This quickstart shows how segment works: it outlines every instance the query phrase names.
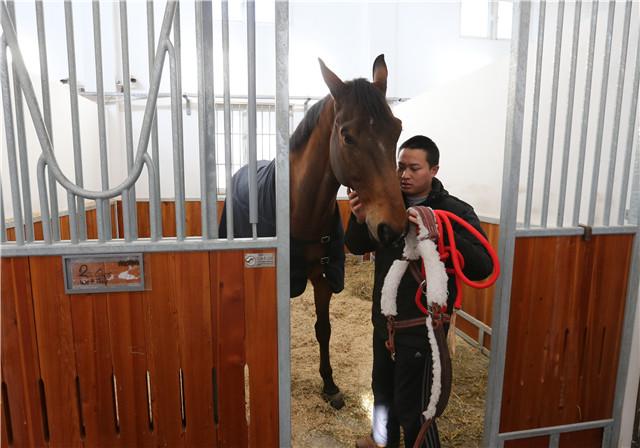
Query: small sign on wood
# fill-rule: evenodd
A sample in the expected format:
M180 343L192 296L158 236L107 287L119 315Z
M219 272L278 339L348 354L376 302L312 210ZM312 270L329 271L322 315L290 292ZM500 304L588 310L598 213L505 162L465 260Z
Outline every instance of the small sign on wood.
M139 291L144 290L144 276L143 253L131 254L87 255L63 256L63 262L65 281L65 293L70 294L79 294L130 291Z
M275 258L273 253L265 252L267 253L249 253L245 254L245 268L252 268L275 267Z

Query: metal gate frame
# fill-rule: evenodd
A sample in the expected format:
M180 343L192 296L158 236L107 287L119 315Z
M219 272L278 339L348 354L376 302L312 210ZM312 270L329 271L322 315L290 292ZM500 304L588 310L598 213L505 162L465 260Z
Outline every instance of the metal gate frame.
M83 187L80 148L72 6L69 1L64 2L73 129L73 144L76 172L75 182L67 178L59 168L53 150L45 34L42 1L35 1L43 95L41 108L21 54L15 29L14 4L3 0L0 4L0 19L3 33L0 44L0 70L7 149L9 159L16 242L7 242L4 209L0 201L0 233L2 257L138 252L197 251L239 249L275 248L277 252L277 278L279 425L280 446L289 447L291 442L289 272L289 94L288 87L289 13L287 0L275 2L276 82L276 209L277 235L273 238L248 238L234 239L232 230L226 240L218 239L216 206L216 171L214 115L212 1L195 1L198 72L198 100L201 183L202 237L186 237L184 230L184 173L182 149L179 6L176 0L168 0L158 42L154 41L152 2L147 2L148 46L150 86L141 132L134 160L133 145L126 0L119 0L128 170L128 177L118 187L108 188L99 6L97 1L93 1L93 11L102 184L102 191L90 191ZM158 139L155 113L165 55L169 56L171 79L171 98L177 238L163 238L159 211L160 191L157 173ZM256 93L255 0L248 0L247 6L249 149L251 204L251 224L257 225L256 151ZM29 187L22 96L27 105L42 151L38 166L38 186L41 204L44 242L35 241ZM136 229L135 184L144 166L149 171L151 222L151 238L138 238ZM230 161L230 116L228 0L222 0L226 161ZM68 193L71 242L60 241L56 183L62 184ZM122 195L124 215L124 240L112 240L110 233L109 200ZM98 219L98 241L87 241L83 199L95 199ZM12 54L12 63L17 139L15 135L7 52ZM227 188L227 207L231 207L232 192ZM22 194L18 179L18 164L22 175ZM231 166L227 163L227 183L231 178ZM146 152L151 139L152 157ZM16 140L19 152L16 156Z
M604 428L602 447L614 447L619 439L625 384L628 373L634 321L637 308L637 295L640 278L640 221L637 217L637 211L640 207L640 193L632 190L631 210L636 210L635 223L625 225L621 216L617 226L609 226L608 210L605 225L592 227L593 234L605 234L624 233L634 235L626 299L614 401L611 419L602 420L504 433L500 433L500 422L515 246L516 238L537 235L583 235L586 229L577 225L577 216L571 226L565 227L561 218L556 227L547 227L546 211L549 203L543 204L543 221L541 227L533 228L530 224L532 170L527 175L528 184L524 226L517 222L518 199L525 113L525 99L527 80L527 68L532 1L514 1L510 76L500 219L499 255L502 265L502 273L496 287L495 304L493 308L491 349L485 419L483 446L503 447L504 441L548 435L550 447L557 447L562 433L598 428ZM637 51L633 85L632 112L629 127L627 154L632 155L633 141L638 139L636 116L640 75L640 43ZM603 71L605 80L608 74L613 18L616 3L610 2L609 6L608 43ZM623 57L626 58L632 2L626 1ZM624 59L618 84L616 120L619 126L620 105L624 83ZM591 199L587 226L594 226L593 219L597 178L591 188ZM552 125L555 125L555 113L558 84L558 76L556 72L552 92ZM623 186L632 183L636 189L640 175L636 169L631 182L626 178ZM540 61L537 60L535 88L540 86ZM557 73L560 48L556 42L554 68ZM557 35L562 35L562 19L558 19ZM604 104L601 100L599 120L603 120ZM595 36L595 22L591 22L591 38ZM546 1L540 0L542 20ZM544 38L538 32L538 50ZM545 176L550 176L551 166L547 164ZM589 62L591 72L593 64L592 50ZM577 40L577 32L574 26L573 37ZM597 1L593 9L597 15L598 5ZM571 77L576 75L574 62ZM583 117L583 131L587 119ZM564 9L564 0L558 6ZM627 160L630 166L630 156Z

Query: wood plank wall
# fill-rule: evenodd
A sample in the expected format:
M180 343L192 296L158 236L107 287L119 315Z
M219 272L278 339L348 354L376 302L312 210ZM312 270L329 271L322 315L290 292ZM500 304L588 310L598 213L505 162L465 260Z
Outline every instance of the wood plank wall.
M202 231L201 220L201 207L199 201L185 201L185 236L200 236ZM164 237L176 237L175 205L174 201L161 201L161 212ZM147 239L150 235L149 206L148 201L138 201L137 208L138 237ZM122 202L118 200L111 205L112 238L124 237ZM87 233L89 239L97 239L96 213L94 209L86 211ZM337 202L345 230L348 223L350 211L347 201L341 200ZM61 240L70 240L69 221L68 216L60 216ZM35 240L43 240L42 222L36 221L34 225ZM7 228L7 237L8 241L15 241L15 228ZM220 218L224 204L224 201L217 201L218 220Z
M495 290L495 285L485 289L475 289L463 284L462 310L490 327L492 322L493 297ZM499 225L495 224L482 222L481 225L487 236L489 242L496 251L498 250L499 232ZM479 332L477 327L461 318L456 318L456 327L477 341ZM491 342L491 336L485 333L483 346L490 350Z
M580 236L517 238L516 244L500 431L504 432L602 419L611 418L626 292L632 247L633 235L599 235L586 242ZM561 435L560 447L601 447L602 430L593 430ZM511 447L533 447L548 444L548 437L537 440L514 441L506 444Z
M145 254L146 290L141 292L70 295L64 293L61 256L2 258L2 330L3 446L218 446L225 447L254 446L278 446L278 426L276 268L244 269L244 251ZM151 413L146 388L151 391Z

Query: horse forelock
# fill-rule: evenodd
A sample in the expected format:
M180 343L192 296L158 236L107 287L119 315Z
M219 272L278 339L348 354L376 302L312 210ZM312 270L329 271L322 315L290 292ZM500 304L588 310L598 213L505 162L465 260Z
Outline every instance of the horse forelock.
M364 108L364 112L375 122L380 121L389 120L393 118L391 110L386 101L384 93L366 79L360 78L344 83L350 88L346 89L345 98L341 100L345 102L354 104L358 107Z

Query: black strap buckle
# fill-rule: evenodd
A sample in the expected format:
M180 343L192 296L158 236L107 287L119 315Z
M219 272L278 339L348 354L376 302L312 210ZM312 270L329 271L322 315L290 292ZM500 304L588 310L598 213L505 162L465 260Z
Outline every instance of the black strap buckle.
M321 265L325 265L329 264L330 258L327 256L320 258L320 263Z

